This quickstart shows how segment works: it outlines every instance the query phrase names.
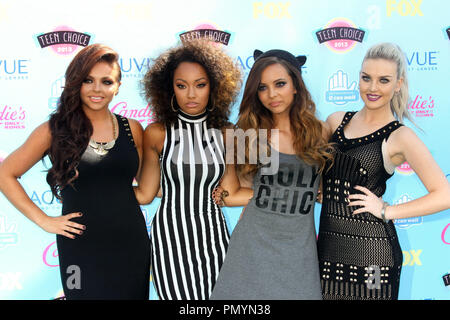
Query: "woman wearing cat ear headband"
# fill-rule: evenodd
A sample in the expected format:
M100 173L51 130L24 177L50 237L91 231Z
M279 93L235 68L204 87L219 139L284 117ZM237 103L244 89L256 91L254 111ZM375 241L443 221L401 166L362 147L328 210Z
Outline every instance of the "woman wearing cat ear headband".
M232 234L228 251L211 298L220 300L239 299L245 300L284 299L321 299L321 293L314 222L314 206L319 184L320 174L331 157L327 131L322 122L315 117L315 106L301 76L301 67L307 61L305 56L296 57L285 50L271 50L264 53L255 49L255 62L248 76L236 126L244 131L251 130L260 133L263 129L268 133L266 141L260 135L245 146L245 161L237 162L236 169L237 175L248 181L253 179L253 196L249 201L244 199L240 201L234 197L227 175L223 178L220 189L216 194L216 202L223 200L224 205L247 206ZM258 150L266 150L270 161L265 161L259 153L257 164L250 160ZM222 197L221 189L229 192L228 196Z

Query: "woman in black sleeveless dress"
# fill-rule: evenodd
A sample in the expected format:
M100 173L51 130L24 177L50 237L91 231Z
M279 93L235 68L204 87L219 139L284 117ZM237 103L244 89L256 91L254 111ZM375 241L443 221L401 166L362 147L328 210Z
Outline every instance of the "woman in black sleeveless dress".
M117 53L103 45L95 44L85 48L76 55L66 71L66 82L56 112L52 114L49 121L39 126L22 146L5 159L0 168L1 190L17 209L46 231L57 234L57 241L63 290L67 299L148 299L149 287L150 244L143 215L134 194L132 184L134 178L139 176L142 133L142 128L137 121L114 115L108 109L109 104L118 91L121 77ZM62 217L49 217L36 206L26 194L17 179L45 155L49 155L52 165L47 174L47 180L54 195L62 200Z
M361 111L355 112L340 112L330 115L327 122L333 131L332 140L336 145L334 164L323 176L323 199L318 238L318 247L323 299L360 299L390 300L398 298L400 274L402 265L402 252L392 220L434 213L449 208L449 185L444 175L431 156L428 150L412 130L401 124L403 117L408 117L407 105L408 95L405 58L400 48L394 44L384 43L370 48L364 60L360 76L360 95L365 104ZM403 204L390 205L381 199L386 189L386 181L393 175L395 167L407 161L430 192L426 196Z
M105 155L98 154L94 148L88 145L77 168L79 176L72 184L61 191L63 215L73 212L83 212L83 216L76 220L87 227L83 234L75 239L71 239L58 235L57 239L61 276L63 282L66 299L148 299L149 289L150 255L150 242L144 217L136 200L132 185L133 180L138 170L139 158L129 124L129 120L116 114L118 134L114 144ZM79 268L81 275L78 289L74 280L75 270L72 266Z

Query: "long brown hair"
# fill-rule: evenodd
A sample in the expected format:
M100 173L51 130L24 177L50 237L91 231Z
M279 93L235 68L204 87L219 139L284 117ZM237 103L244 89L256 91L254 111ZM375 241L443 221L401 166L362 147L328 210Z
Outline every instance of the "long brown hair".
M298 69L293 66L285 60L273 56L257 59L248 76L240 106L239 117L236 126L244 131L250 129L267 129L270 140L270 129L273 129L274 124L271 112L260 102L258 95L258 88L260 84L262 72L270 65L278 63L285 67L292 79L296 92L290 111L290 123L294 137L294 148L298 157L302 159L307 163L311 165L317 165L320 173L325 168L327 160L332 158L330 146L324 138L322 134L322 124L316 117L316 107ZM253 164L249 161L249 142L246 146L245 154L246 160L244 164L237 164L238 173L243 176L252 175L258 170L260 164Z
M47 181L50 186L53 195L60 199L60 191L75 180L76 176L76 169L79 163L80 159L88 144L93 131L92 124L83 111L80 93L81 86L91 70L96 63L103 61L116 66L119 71L119 82L121 77L120 68L118 61L118 54L110 48L101 44L93 44L82 49L73 59L66 70L65 77L65 85L58 103L57 109L50 116L49 123L52 139L51 145L46 154L48 155L52 163L52 167L48 170L47 177Z

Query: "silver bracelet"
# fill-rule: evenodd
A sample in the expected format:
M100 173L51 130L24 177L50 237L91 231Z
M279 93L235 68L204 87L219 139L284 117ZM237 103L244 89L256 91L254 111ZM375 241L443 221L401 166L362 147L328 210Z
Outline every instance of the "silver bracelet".
M389 207L389 203L385 202L383 202L383 205L381 211L381 216L383 221L387 223L389 220L390 219L386 219L385 215L385 211L387 207L388 205Z

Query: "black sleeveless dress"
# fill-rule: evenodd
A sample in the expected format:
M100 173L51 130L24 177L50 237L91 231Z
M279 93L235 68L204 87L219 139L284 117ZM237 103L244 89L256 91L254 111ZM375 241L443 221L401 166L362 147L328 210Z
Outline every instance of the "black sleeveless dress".
M367 188L380 198L384 194L386 187L386 181L393 175L386 172L383 161L382 150L382 141L388 139L390 134L402 125L396 120L369 135L354 139L347 139L343 132L345 125L349 122L356 112L347 112L340 125L334 133L331 141L335 143L336 150L334 164L329 171L323 174L323 201L321 213L318 240L318 251L323 299L367 299L394 300L398 298L399 282L403 258L393 221L386 223L369 213L355 215L351 214L358 207L347 207L347 198L349 194L360 193L353 187L359 185Z
M119 134L112 149L105 155L101 156L97 154L88 146L78 166L79 176L74 182L74 187L68 186L62 190L62 215L81 211L84 216L71 220L86 225L83 235L76 235L75 240L58 235L57 239L62 283L66 299L149 299L150 242L145 220L135 196L132 185L139 163L138 155L127 119L116 114L119 126Z

